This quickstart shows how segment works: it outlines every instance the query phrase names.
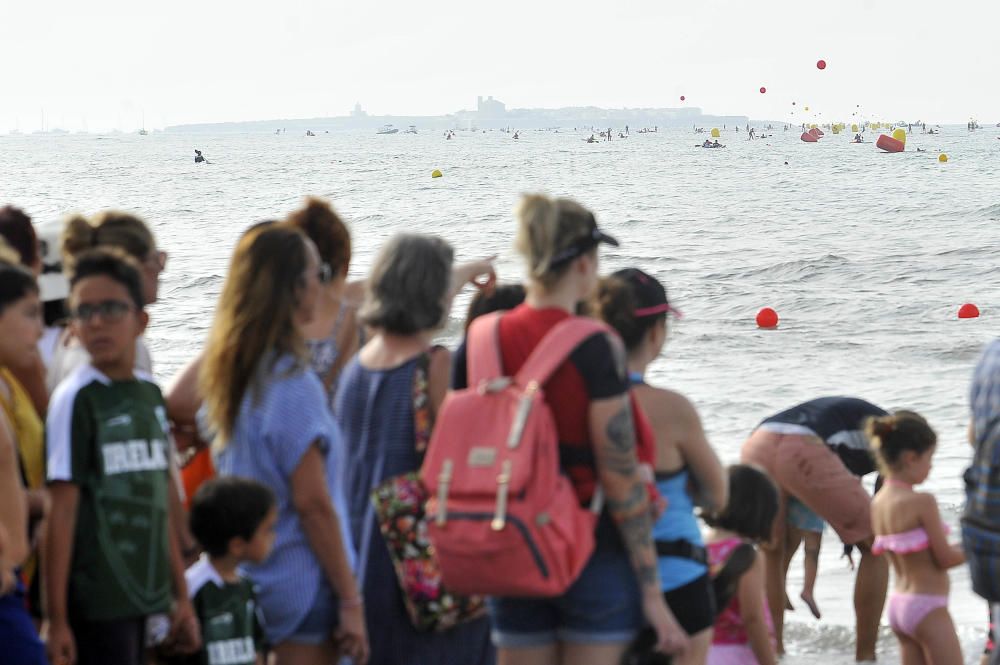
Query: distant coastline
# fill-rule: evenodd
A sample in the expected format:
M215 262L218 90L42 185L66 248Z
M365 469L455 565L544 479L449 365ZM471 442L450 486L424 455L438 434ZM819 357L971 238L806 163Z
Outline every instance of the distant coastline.
M507 109L503 103L491 97L485 100L479 97L477 110L463 110L441 116L369 115L357 105L352 113L346 116L187 124L168 126L165 132L208 133L274 132L279 129L296 132L376 129L390 124L402 130L413 124L420 130L484 130L504 128L523 129L537 129L575 127L620 128L626 125L636 129L644 127L663 127L745 125L749 120L747 116L719 116L702 114L701 109L696 107L674 108L637 108L607 109L596 107L570 107L555 109Z

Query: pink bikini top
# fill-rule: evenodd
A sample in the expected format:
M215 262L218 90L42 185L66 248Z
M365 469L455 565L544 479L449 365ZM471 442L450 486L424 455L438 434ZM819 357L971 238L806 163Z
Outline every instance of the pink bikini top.
M872 548L872 552L877 555L887 551L899 554L907 554L919 552L929 548L929 541L927 533L922 526L905 532L876 536ZM944 525L945 534L949 533L949 527Z

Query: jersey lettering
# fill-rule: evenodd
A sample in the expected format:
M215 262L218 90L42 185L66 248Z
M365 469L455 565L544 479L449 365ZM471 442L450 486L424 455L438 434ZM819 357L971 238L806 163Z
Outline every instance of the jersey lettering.
M104 472L107 476L133 472L163 470L168 468L167 459L166 442L162 440L132 440L128 441L103 444L101 449L104 463Z

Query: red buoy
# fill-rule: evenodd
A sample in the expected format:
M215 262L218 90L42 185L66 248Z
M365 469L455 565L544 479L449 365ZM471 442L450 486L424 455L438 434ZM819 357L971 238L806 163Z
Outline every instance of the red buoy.
M686 97L683 95L680 96L680 101L685 101Z
M826 61L822 59L820 59L817 63L817 65L816 65L818 69L823 70L826 68Z
M761 87L759 90L761 94L762 94L766 93L766 89L765 87Z
M818 142L818 137L814 134L810 132L803 132L800 138L804 142L810 142L814 143Z
M905 148L905 144L904 143L882 133L876 141L876 147L890 153L896 153L903 152Z
M964 319L977 318L980 316L980 312L977 306L971 303L966 303L961 306L958 312L958 319Z
M764 307L756 314L756 323L759 328L768 329L772 329L778 326L779 317L775 310L769 307Z

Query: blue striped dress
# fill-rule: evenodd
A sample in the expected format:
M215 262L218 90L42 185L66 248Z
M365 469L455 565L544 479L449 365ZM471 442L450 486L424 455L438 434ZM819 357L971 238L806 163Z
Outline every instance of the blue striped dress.
M244 566L247 576L258 585L258 602L264 615L266 635L271 644L283 643L302 624L321 591L330 593L319 562L312 550L292 502L291 477L306 452L317 442L325 460L325 473L334 508L341 520L342 534L351 566L355 564L355 554L347 524L342 475L343 469L342 437L329 409L323 386L313 371L289 354L278 359L263 380L258 394L251 388L244 397L231 439L215 461L218 474L250 478L269 486L276 494L278 516L274 546L268 558L261 564Z
M410 623L389 554L371 510L369 496L373 487L386 479L416 470L421 462L416 452L413 405L413 383L416 358L388 370L370 370L362 367L356 355L341 373L334 411L344 434L346 453L346 489L352 536L362 557L359 563L371 649L370 665L493 665L496 654L490 642L490 626L486 617L464 624L446 632L418 632ZM385 453L382 471L376 479L375 472L379 455Z

